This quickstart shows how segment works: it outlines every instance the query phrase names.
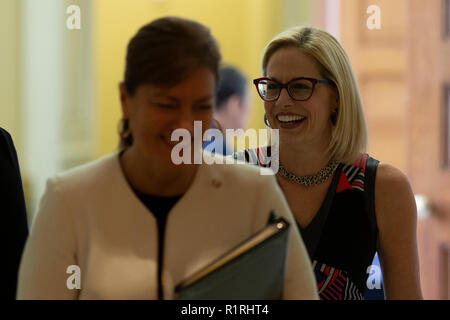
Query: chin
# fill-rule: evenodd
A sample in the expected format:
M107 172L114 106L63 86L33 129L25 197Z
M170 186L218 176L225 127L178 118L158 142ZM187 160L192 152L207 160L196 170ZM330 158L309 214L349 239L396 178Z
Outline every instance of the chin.
M305 137L300 133L289 132L288 134L282 134L280 130L280 144L300 144L306 141Z

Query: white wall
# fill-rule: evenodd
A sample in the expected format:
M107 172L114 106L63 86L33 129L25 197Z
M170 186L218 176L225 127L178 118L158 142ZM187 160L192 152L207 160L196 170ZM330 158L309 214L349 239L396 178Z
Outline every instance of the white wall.
M29 179L29 221L34 214L45 187L46 180L57 173L74 165L90 160L92 152L91 144L92 138L92 123L93 113L92 102L91 50L89 32L89 28L78 30L67 30L66 21L69 16L66 12L67 5L81 1L43 0L22 0L20 13L21 21L21 110L21 128L23 139L22 173ZM88 10L84 10L85 17L88 16Z

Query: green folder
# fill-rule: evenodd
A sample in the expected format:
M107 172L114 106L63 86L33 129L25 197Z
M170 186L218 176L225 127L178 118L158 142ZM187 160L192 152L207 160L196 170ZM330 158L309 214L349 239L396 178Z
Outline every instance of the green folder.
M191 276L175 287L175 299L186 300L274 300L282 298L289 236L289 224L285 219L272 216L267 226Z

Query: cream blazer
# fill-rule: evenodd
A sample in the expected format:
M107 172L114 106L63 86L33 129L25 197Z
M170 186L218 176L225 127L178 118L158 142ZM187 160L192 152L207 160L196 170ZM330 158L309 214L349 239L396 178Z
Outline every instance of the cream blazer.
M49 179L24 250L19 273L17 299L157 299L157 265L158 244L157 223L153 215L137 197L127 182L120 165L118 152ZM273 176L261 175L258 167L244 164L225 165L215 164L211 165L201 164L191 185L169 213L166 228L163 267L163 291L165 299L173 299L175 285L266 225L271 209L291 223L287 265L284 287L284 299L317 299L316 285L308 255L286 201ZM79 266L80 288L68 288L67 282L74 283L73 271L69 266Z

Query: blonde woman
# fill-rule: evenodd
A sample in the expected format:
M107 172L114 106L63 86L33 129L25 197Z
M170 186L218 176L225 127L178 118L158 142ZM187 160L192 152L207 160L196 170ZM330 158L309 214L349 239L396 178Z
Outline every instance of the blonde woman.
M411 187L405 175L388 163L380 163L365 153L367 142L367 130L363 107L357 85L348 57L336 39L325 31L309 27L294 27L276 36L265 49L262 61L263 77L253 80L258 92L264 103L266 124L274 129L279 129L279 153L280 167L277 174L277 180L283 191L294 215L311 258L321 299L363 299L370 265L376 251L380 257L383 273L386 299L421 299L421 295L416 237L416 207ZM261 148L248 150L234 156L262 165L267 164L270 148Z

